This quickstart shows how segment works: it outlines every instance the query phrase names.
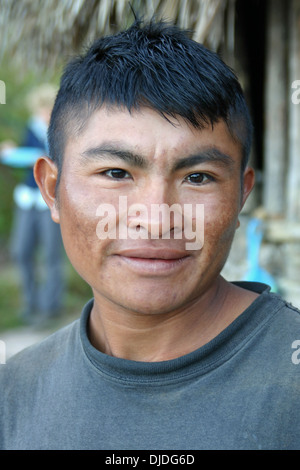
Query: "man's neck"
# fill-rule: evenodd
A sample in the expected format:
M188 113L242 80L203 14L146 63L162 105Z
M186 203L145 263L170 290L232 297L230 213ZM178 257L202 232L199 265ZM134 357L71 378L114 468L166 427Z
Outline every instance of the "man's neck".
M154 362L171 360L189 353L199 348L214 338L240 315L256 298L257 294L240 288L229 283L220 277L212 287L202 296L194 300L187 306L174 312L159 314L147 315L135 312L129 312L96 295L93 309L91 313L89 325L89 338L94 347L106 354L116 357L137 361Z

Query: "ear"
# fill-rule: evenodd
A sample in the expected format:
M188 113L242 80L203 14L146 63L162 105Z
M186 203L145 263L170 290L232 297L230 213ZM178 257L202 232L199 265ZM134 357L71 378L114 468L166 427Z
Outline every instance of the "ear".
M247 167L244 172L243 177L242 197L241 200L241 210L244 205L247 199L253 188L255 181L255 173L253 168L249 167Z
M43 156L36 161L34 168L34 177L42 195L50 210L52 218L54 222L59 223L59 214L57 198L56 191L56 186L58 175L58 171L57 166L52 160L47 157Z

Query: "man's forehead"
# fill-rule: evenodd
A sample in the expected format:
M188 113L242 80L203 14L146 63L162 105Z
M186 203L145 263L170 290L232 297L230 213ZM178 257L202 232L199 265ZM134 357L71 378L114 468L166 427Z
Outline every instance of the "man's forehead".
M127 128L134 129L144 129L145 133L144 137L154 128L166 130L174 135L183 131L188 134L194 135L199 133L202 129L208 129L213 130L213 125L210 123L199 123L198 127L193 126L184 118L179 115L173 115L163 114L153 108L144 106L137 109L128 110L125 106L107 105L103 105L94 109L86 105L75 111L73 108L67 115L65 123L70 130L72 135L78 137L88 131L97 132L101 133L102 129L108 128L112 131L121 133L126 136Z
M103 106L91 112L87 109L82 109L80 117L72 116L71 121L67 125L73 128L72 134L66 141L74 148L79 150L84 157L100 154L100 149L107 150L105 155L112 154L116 155L118 150L124 153L129 152L136 155L136 160L147 154L147 148L150 154L156 152L155 145L161 147L157 154L169 153L174 148L178 148L182 155L196 154L210 149L210 160L221 161L220 154L229 155L228 147L239 147L240 154L240 146L229 131L227 125L224 121L220 121L213 125L207 125L203 128L197 129L185 121L181 116L165 117L155 110L146 107L130 111L126 108L114 106ZM68 144L65 148L66 152Z

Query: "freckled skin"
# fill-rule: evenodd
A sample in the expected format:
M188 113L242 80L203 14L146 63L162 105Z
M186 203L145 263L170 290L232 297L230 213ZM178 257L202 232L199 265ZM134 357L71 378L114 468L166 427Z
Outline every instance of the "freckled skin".
M238 222L238 215L253 185L254 179L252 170L247 168L243 177L243 191L241 191L241 146L233 141L224 122L217 123L213 129L196 130L187 125L180 117L174 126L153 110L144 109L130 113L126 111L102 108L94 113L80 135L67 141L59 189L59 205L55 204L55 199L45 196L55 221L60 223L65 248L71 263L93 289L96 310L125 311L134 315L161 315L184 311L191 308L198 309L209 291L212 298L219 284L219 274L227 258ZM204 204L205 223L203 249L186 252L189 261L181 263L181 267L165 275L140 274L134 271L116 255L125 248L140 245L138 240L98 240L96 229L99 218L95 214L100 203L109 203L117 208L120 195L128 197L128 205L139 202L149 207L153 204ZM114 162L104 157L102 161L82 161L81 153L93 146L100 145L108 138L143 156L150 163L147 169L133 168L126 162ZM197 152L206 147L216 148L233 159L233 165L225 168L208 163L201 164L172 173L170 167L175 160ZM101 172L110 168L121 168L131 176L127 179L117 181L101 176ZM156 247L169 247L184 250L185 240L149 240L150 245ZM186 176L196 172L204 172L215 178L199 185L187 183ZM36 172L37 180L42 171L37 164Z

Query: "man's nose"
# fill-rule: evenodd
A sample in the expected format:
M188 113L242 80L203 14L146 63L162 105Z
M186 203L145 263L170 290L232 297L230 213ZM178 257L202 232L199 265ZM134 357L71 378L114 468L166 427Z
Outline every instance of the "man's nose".
M176 193L165 180L160 179L142 188L138 194L138 200L133 201L128 207L127 227L130 232L139 234L140 238L151 238L155 239L162 238L172 238L177 234L182 231L182 212L180 204L177 201Z

